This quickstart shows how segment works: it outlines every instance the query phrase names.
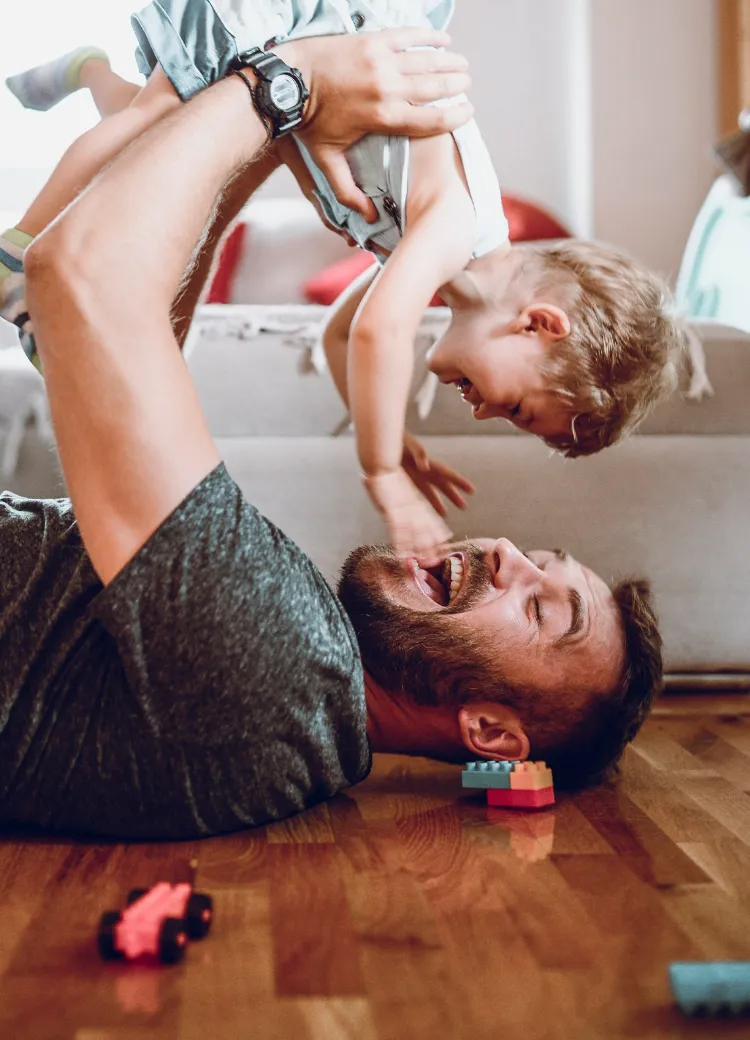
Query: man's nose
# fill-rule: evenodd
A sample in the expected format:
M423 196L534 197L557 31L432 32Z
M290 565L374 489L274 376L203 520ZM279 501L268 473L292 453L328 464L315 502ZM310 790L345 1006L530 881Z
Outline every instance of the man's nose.
M499 588L506 588L519 584L524 585L533 583L538 581L541 574L540 569L527 557L507 538L499 538L494 544L492 551L492 568L494 579L494 584Z

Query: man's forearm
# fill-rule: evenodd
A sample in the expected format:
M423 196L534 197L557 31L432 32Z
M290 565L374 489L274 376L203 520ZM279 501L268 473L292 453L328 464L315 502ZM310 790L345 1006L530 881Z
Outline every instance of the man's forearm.
M172 307L172 326L180 348L183 347L192 323L195 311L200 303L207 283L213 271L216 253L227 230L238 216L251 196L280 165L281 161L275 149L268 149L232 180L222 193L197 254L193 257L180 285Z

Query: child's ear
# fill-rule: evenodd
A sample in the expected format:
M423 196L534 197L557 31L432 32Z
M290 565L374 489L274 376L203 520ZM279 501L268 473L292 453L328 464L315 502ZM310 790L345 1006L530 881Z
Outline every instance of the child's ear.
M547 303L535 303L526 308L524 313L525 323L525 331L539 333L543 333L549 340L559 340L568 337L571 330L569 317L566 312L556 305Z

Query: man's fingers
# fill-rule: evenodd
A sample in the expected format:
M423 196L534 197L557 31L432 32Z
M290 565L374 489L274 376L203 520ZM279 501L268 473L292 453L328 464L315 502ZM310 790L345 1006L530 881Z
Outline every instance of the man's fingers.
M341 204L361 214L369 223L377 220L377 211L371 199L359 189L354 181L345 153L331 149L310 150L313 157L330 184L337 198Z
M474 110L470 102L463 102L458 105L447 107L424 107L417 105L404 104L394 107L394 117L389 121L391 129L407 136L420 137L452 132L472 118Z
M401 75L421 75L433 73L468 73L469 64L466 58L459 54L443 50L426 50L422 51L409 51L396 56L396 66Z
M378 39L395 51L405 51L411 48L418 47L447 48L451 42L451 38L449 34L443 31L427 27L405 27L381 30L378 34Z
M429 75L418 75L409 77L409 82L405 90L406 99L412 104L425 104L440 98L448 98L467 93L471 87L471 79L468 73L460 72L453 73L436 73Z

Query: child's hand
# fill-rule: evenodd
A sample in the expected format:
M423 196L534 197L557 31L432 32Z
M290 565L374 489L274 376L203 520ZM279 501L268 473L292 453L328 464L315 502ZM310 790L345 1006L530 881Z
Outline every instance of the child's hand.
M402 466L416 487L440 516L446 516L446 507L440 494L461 509L467 508L467 503L460 491L471 494L476 490L471 482L450 467L438 461L430 459L423 445L410 432L404 431L404 450L402 460Z
M424 554L436 549L450 539L451 531L417 488L403 468L363 477L365 487L376 508L382 513L387 526L389 540L396 552L403 554L410 552Z

